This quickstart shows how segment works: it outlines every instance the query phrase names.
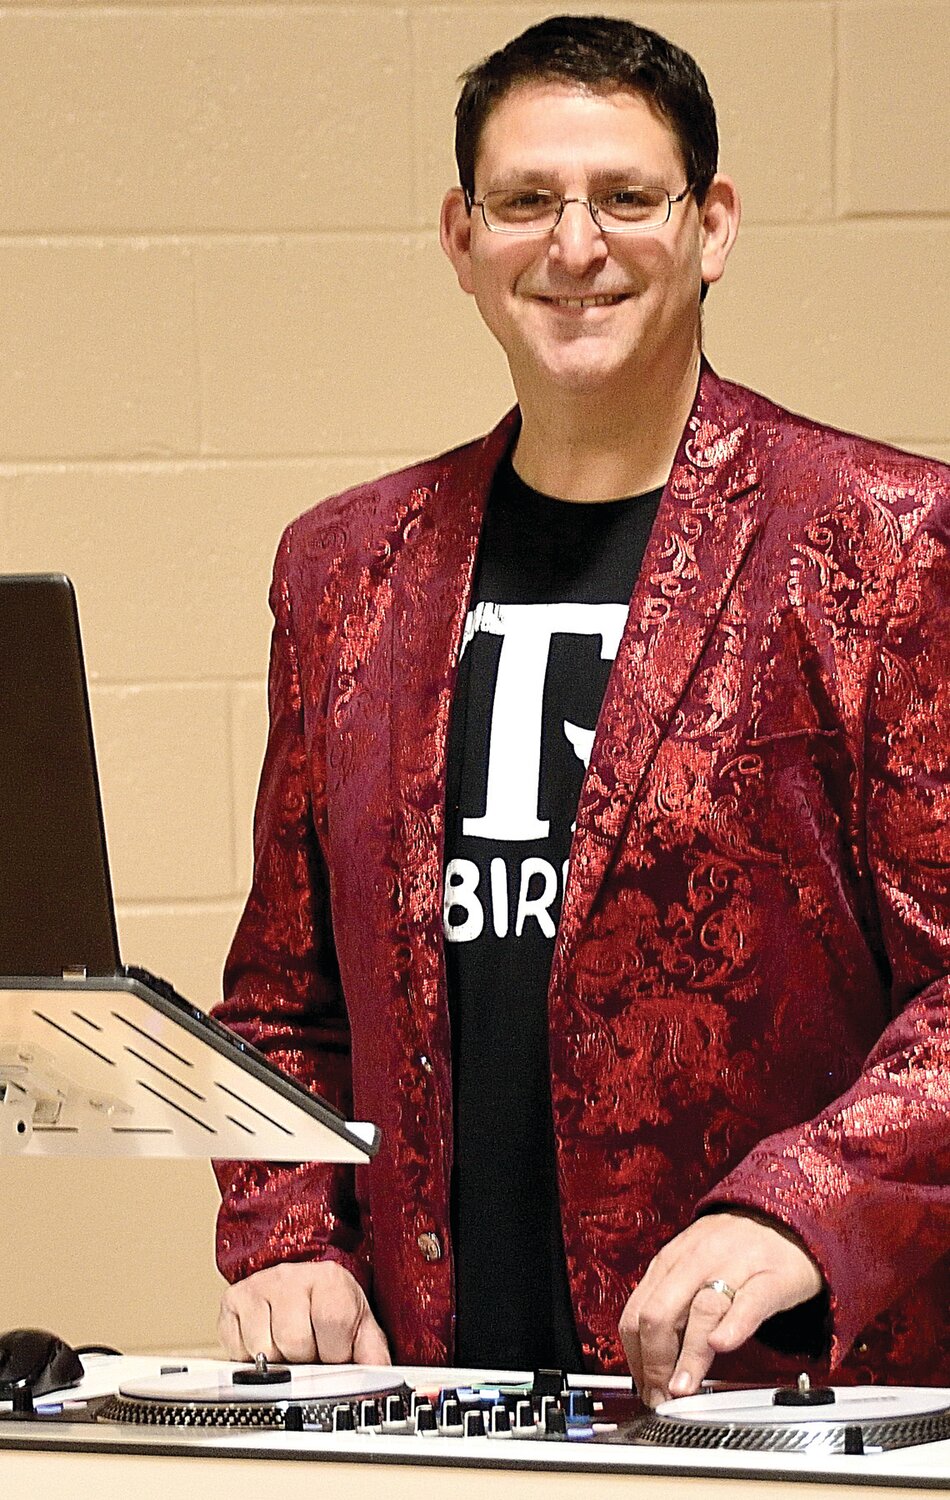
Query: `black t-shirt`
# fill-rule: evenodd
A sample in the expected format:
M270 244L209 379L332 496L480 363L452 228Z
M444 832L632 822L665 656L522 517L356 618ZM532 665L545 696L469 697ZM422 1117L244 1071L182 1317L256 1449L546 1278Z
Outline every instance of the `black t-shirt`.
M570 1305L556 1184L547 1038L547 991L575 815L602 699L661 492L606 503L582 504L553 499L526 486L506 459L495 477L483 525L449 735L444 923L455 1080L455 1162L453 1196L457 1318L456 1363L476 1366L581 1368L581 1353Z

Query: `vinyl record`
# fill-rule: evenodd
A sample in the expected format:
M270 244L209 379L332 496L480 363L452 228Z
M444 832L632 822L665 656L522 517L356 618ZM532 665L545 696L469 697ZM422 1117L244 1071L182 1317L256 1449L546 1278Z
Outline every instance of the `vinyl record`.
M813 1406L774 1404L775 1388L735 1391L715 1391L673 1399L658 1406L655 1414L668 1420L715 1424L734 1423L746 1426L801 1426L806 1423L846 1424L906 1419L945 1410L948 1404L948 1391L922 1388L890 1388L878 1386L836 1388L834 1402Z
M298 1365L290 1367L290 1379L279 1384L251 1384L233 1383L234 1372L248 1372L250 1365L222 1364L215 1371L184 1371L120 1385L117 1394L140 1401L212 1404L216 1403L258 1405L292 1401L296 1402L343 1401L364 1396L378 1395L395 1389L400 1383L391 1368L344 1365Z

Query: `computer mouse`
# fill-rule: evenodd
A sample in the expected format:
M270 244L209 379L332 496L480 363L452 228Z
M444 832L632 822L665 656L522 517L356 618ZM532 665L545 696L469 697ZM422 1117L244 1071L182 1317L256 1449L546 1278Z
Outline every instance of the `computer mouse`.
M80 1358L70 1346L49 1331L37 1329L19 1329L0 1334L0 1399L9 1399L8 1390L15 1386L23 1387L29 1385L34 1397L78 1384L84 1372Z

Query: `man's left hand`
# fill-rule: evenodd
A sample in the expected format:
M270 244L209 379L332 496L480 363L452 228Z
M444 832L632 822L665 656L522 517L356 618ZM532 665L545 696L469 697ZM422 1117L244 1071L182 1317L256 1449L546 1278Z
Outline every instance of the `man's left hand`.
M732 1352L752 1336L765 1319L813 1298L824 1285L818 1266L791 1231L752 1214L723 1212L702 1217L669 1242L655 1257L624 1308L618 1328L640 1398L652 1407L669 1398L697 1392L717 1353ZM709 1285L720 1282L724 1290Z

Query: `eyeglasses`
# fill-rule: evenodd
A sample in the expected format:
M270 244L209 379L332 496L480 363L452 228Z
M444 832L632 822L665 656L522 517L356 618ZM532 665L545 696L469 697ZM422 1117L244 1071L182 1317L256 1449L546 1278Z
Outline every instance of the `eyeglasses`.
M558 224L567 205L573 203L584 204L598 228L605 233L632 233L662 227L670 219L673 205L683 201L692 190L689 184L675 197L659 187L626 186L595 194L589 197L567 198L551 190L536 188L499 189L486 193L480 201L466 195L469 211L479 208L486 226L492 232L523 235L551 233Z

